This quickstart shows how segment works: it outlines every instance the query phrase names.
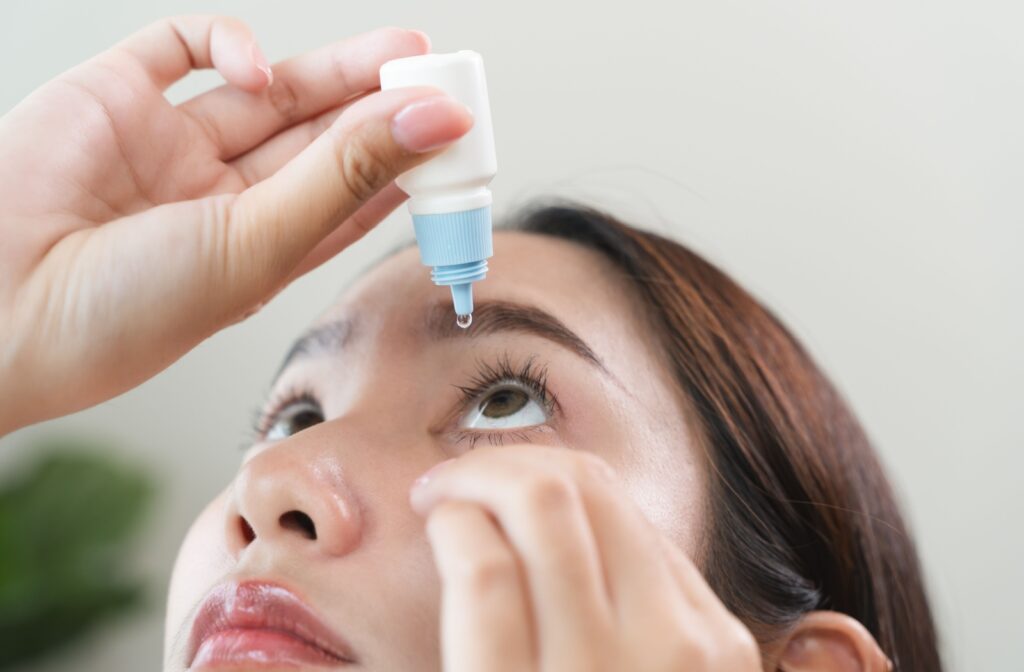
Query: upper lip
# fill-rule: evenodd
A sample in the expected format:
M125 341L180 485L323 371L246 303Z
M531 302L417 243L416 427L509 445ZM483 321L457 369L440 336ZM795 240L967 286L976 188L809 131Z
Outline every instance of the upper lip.
M278 584L264 581L244 581L246 582L221 584L211 591L200 608L191 631L188 659L190 667L203 641L222 631L236 629L272 630L289 633L342 662L354 663L355 657L348 643L322 622L304 602L288 589Z

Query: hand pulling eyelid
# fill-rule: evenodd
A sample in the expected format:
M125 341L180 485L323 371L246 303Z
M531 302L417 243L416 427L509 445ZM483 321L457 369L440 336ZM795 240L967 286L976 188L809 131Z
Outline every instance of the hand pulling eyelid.
M411 214L422 263L432 268L432 281L439 286L450 286L459 327L468 328L472 322L473 304L473 283L484 279L488 270L487 259L493 255L491 206L492 194L488 186L496 173L495 145L482 57L472 50L446 54L430 54L391 60L380 66L381 90L413 86L433 86L467 106L475 117L473 127L461 138L429 161L400 175L395 182L410 197L408 205Z

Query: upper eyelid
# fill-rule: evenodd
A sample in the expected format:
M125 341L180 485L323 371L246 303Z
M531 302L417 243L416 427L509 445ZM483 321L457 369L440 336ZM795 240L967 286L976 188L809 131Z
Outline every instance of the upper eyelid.
M545 413L551 412L550 403L549 399L537 399L537 394L526 382L513 379L509 379L496 382L490 385L485 389L471 396L464 396L463 407L460 412L462 414L472 410L476 404L486 397L492 392L507 386L514 386L520 389L528 395L531 400L539 402L545 409ZM467 393L463 390L464 395Z
M541 403L547 413L553 415L560 409L557 398L551 391L545 380L538 381L543 389L539 392L533 388L532 381L519 378L515 376L511 376L490 382L484 386L471 388L462 386L456 386L460 391L463 397L460 413L464 413L490 392L504 385L514 384L522 388L531 398Z
M521 364L514 364L511 354L506 353L492 362L479 360L476 374L467 385L453 385L461 393L463 398L444 424L458 421L470 407L489 391L503 384L515 383L543 405L546 413L550 415L549 421L561 412L561 406L548 381L548 367L539 361L536 355L531 355ZM323 406L314 390L307 384L294 384L271 396L258 411L254 435L256 441L261 440L278 419L281 413L291 405L307 400L315 404L323 411ZM539 393L534 386L540 386Z
M301 386L285 388L281 393L274 394L258 409L254 429L254 441L262 441L270 429L284 411L292 405L305 402L314 404L322 410L322 405L312 390Z

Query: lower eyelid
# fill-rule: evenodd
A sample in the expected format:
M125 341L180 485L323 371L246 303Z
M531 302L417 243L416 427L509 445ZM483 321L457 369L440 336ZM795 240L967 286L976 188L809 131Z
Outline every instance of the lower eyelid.
M459 429L452 433L452 439L454 443L468 442L471 448L476 446L480 441L485 440L491 445L497 446L509 443L524 443L535 439L540 436L554 433L554 428L549 424L543 424L505 430L487 430Z

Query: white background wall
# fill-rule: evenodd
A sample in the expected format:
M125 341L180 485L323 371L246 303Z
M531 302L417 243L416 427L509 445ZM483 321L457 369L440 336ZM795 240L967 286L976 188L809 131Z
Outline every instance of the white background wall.
M4 2L0 11L1 112L44 81L161 15L198 11L237 14L250 22L271 62L381 24L419 27L431 34L437 52L473 47L485 55L501 170L494 186L499 213L534 196L560 194L586 199L638 221L669 229L733 273L786 319L846 392L884 454L919 539L952 670L1019 670L1024 660L1024 541L1020 495L1024 462L1024 354L1022 193L1024 170L1024 13L1020 2L745 0L601 3L590 1L227 2L39 1ZM143 387L95 409L13 434L0 441L0 469L11 468L34 437L61 431L104 436L163 476L159 505L138 563L155 578L152 615L118 624L49 668L94 671L157 669L160 660L162 591L178 542L195 514L236 469L250 416L291 338L378 254L411 234L404 210L358 246L286 291L254 319L220 334ZM177 102L219 81L206 72L172 88Z

